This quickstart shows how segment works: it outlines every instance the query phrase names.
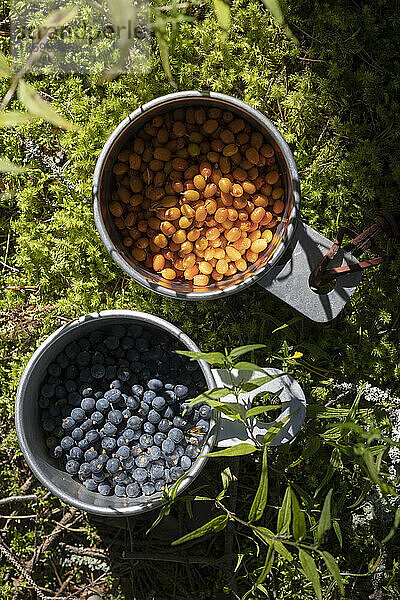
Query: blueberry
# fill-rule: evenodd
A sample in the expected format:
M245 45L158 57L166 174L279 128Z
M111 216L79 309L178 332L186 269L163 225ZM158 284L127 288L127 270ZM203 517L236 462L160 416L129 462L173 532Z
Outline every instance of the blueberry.
M188 388L184 385L176 385L174 389L174 391L178 399L185 398L188 394Z
M93 411L95 407L96 403L94 398L90 397L84 397L81 402L81 408L87 413L89 413Z
M128 428L124 430L121 436L124 440L126 444L127 444L133 441L134 439L134 431L131 429Z
M172 481L170 474L170 469L168 468L169 469L165 469L164 479L166 483L171 483Z
M140 446L144 449L146 449L152 446L153 442L153 436L149 434L143 434L140 438Z
M79 353L76 358L76 361L79 366L83 367L87 367L90 363L91 357L90 353L84 350L84 351L79 352Z
M111 452L115 449L117 445L116 440L112 437L104 437L101 442L101 445L103 449L107 452Z
M86 450L84 454L84 458L86 462L90 463L90 461L97 458L98 454L98 452L92 447L87 450Z
M52 456L55 458L59 458L62 456L63 452L63 448L59 445L58 445L54 447L52 451Z
M81 393L82 397L87 398L85 397L89 397L92 395L93 389L90 387L83 387L82 385Z
M115 378L117 370L115 366L113 365L108 365L105 370L105 377L107 380L111 380Z
M185 452L186 456L193 460L196 459L200 452L199 448L195 445L190 444L186 447Z
M162 442L166 439L166 437L165 433L161 432L157 432L154 436L154 444L158 445L156 446L161 446Z
M149 422L145 422L143 426L143 429L145 433L153 435L156 430L155 425Z
M74 408L71 412L71 416L76 422L80 422L84 420L85 420L86 415L84 410L81 408Z
M140 385L136 384L131 387L132 394L140 398L144 396L144 388Z
M171 383L168 383L168 382L164 384L164 386L165 390L172 391L174 390L175 385Z
M118 497L124 497L126 494L126 487L122 484L116 484L114 490L115 495Z
M68 394L76 391L77 389L77 385L75 381L70 379L69 379L65 381L65 388L68 393Z
M108 410L110 406L109 401L105 398L102 397L98 399L96 403L96 410L102 413L103 413Z
M84 438L82 440L78 441L78 447L83 451L87 450L88 449L90 445L88 441Z
M147 339L143 337L137 339L135 344L137 349L139 352L143 352L148 349L149 345L149 343Z
M140 407L137 412L144 417L145 417L149 414L150 408L149 404L143 401L140 402Z
M149 482L142 485L142 492L146 495L148 496L154 494L155 492L155 487L153 483Z
M81 406L81 395L76 391L74 391L68 394L68 401L72 406L77 407Z
M130 409L127 408L122 411L123 420L127 421L132 415L132 413Z
M149 450L149 456L152 461L158 460L161 456L161 450L159 446L155 445L153 445Z
M121 390L123 386L123 382L118 379L116 379L111 382L110 387L112 389L117 389L121 391Z
M74 440L79 442L79 441L83 439L84 435L84 434L83 430L79 427L77 427L72 430L71 436Z
M144 364L138 361L135 361L130 364L131 371L136 374L141 373L143 372L144 368Z
M132 471L135 467L135 461L134 457L130 456L128 456L128 457L122 460L122 464L123 468L129 471Z
M180 416L175 416L173 420L173 423L174 427L181 429L183 429L187 424L187 420Z
M106 469L110 474L114 474L118 472L121 468L120 461L116 458L110 458L109 460L108 458L106 465Z
M173 419L175 412L171 406L168 406L162 413L164 418L170 421L171 420Z
M164 409L166 405L166 401L163 397L159 396L156 396L152 401L152 408L159 412Z
M133 324L134 325L130 325L128 329L128 335L129 335L134 338L137 338L141 336L143 331L143 327L141 325Z
M175 448L173 452L165 455L165 459L168 465L172 466L174 465L178 465L179 463L180 457L178 453Z
M65 347L65 353L69 359L75 359L79 352L80 352L80 348L78 344L76 342L72 342L72 343Z
M194 406L189 406L187 402L181 404L181 409L183 413L185 410L185 418L191 416L189 415L193 414L194 408Z
M184 471L188 471L186 470L190 469L192 462L188 455L183 455L180 460L180 465Z
M172 424L170 420L163 418L165 419L161 419L158 425L158 428L161 433L167 433L171 428Z
M118 348L119 344L119 340L117 336L113 335L109 336L104 339L104 344L107 348L109 350L115 350Z
M168 433L168 437L174 442L177 444L181 442L183 440L184 436L183 431L177 428L172 428Z
M153 347L152 349L151 347L148 353L149 357L152 361L157 361L161 359L163 354L163 352L161 348L157 347Z
M130 455L130 450L128 446L120 446L116 453L116 457L122 460L128 458Z
M76 423L74 419L71 417L67 417L62 421L62 425L61 425L64 430L69 431L75 428Z
M175 451L177 455L179 458L185 454L185 451L186 443L184 448L184 446L180 444L176 444ZM185 440L184 442L181 443L185 443Z
M152 400L156 397L156 393L155 392L150 390L146 390L143 395L143 399L147 404L151 404Z
M131 375L129 369L125 367L122 367L118 369L117 374L118 379L122 382L126 382L129 381Z
M196 424L196 430L197 428L200 433L207 433L209 429L209 423L203 419L200 419Z
M150 468L150 476L152 480L160 479L164 478L165 470L164 466L161 464L153 464Z
M140 438L141 434L141 430L140 429L135 431L134 430L134 434L133 441L138 441Z
M171 390L165 390L163 395L168 405L171 406L177 401L177 397L173 391Z
M126 405L129 409L134 410L135 410L139 407L140 403L140 399L139 401L138 397L132 396L128 396L126 400Z
M140 489L139 485L135 482L136 483L131 483L126 486L126 493L128 497L133 498L137 497L140 493Z
M128 418L127 424L128 428L132 429L133 430L139 430L141 427L142 423L142 419L139 418L141 417L135 416Z
M145 481L147 479L148 475L146 469L138 467L133 472L133 476L135 480L139 483L141 483Z
M134 445L136 446L132 446L131 451L131 455L136 458L140 454L141 454L143 450L142 449L139 445Z
M115 436L117 432L118 431L116 426L112 423L110 421L106 421L103 427L103 431L106 436Z
M106 496L110 495L111 491L111 487L109 484L105 483L99 483L98 488L98 490L101 495Z
M167 438L162 443L161 447L163 452L167 453L171 453L174 451L175 447L175 443L171 439Z
M87 462L85 462L80 465L79 471L78 471L82 478L86 478L90 476L91 474L91 467L89 463Z
M101 424L104 420L104 416L100 411L96 411L92 413L91 418L92 423L95 425Z
M156 480L154 484L156 493L157 492L160 492L164 491L166 487L165 480L163 479L158 479L160 480Z
M104 393L104 398L106 398L110 403L114 403L118 401L121 396L121 392L118 388L114 388L109 390Z
M170 470L170 476L173 481L177 481L184 473L184 471L182 467L180 466L172 466Z
M85 435L85 437L91 445L92 445L99 440L99 432L96 430L89 430Z
M55 389L55 395L57 399L62 399L66 397L67 395L67 391L64 385L57 385Z
M57 357L56 361L62 369L66 369L69 366L70 362L69 358L63 353L62 353Z
M53 385L45 384L41 389L40 394L46 398L51 398L54 396L55 392L55 386Z
M161 420L161 416L156 410L152 409L153 410L150 410L147 416L149 422L153 424L158 424Z
M154 391L154 392L158 392L162 390L163 388L163 384L161 380L157 379L151 379L147 384L148 389Z
M43 419L42 425L43 429L48 433L52 433L56 428L56 423L53 418L48 418L44 420Z
M59 377L59 376L61 373L61 368L59 364L55 363L51 363L48 368L47 370L48 374L54 377Z
M143 468L147 467L150 461L150 458L146 453L142 452L139 456L135 458L135 463L137 467L139 467Z
M126 484L128 477L127 473L123 470L119 470L118 473L114 474L111 481L116 485L117 484Z
M104 365L105 361L105 359L104 355L100 352L96 351L92 356L92 365ZM93 373L92 373L95 378L96 378L95 374ZM104 372L105 372L105 366L104 368ZM104 373L103 374L104 377Z
M43 409L48 408L48 407L50 403L49 399L44 397L45 396L41 396L38 401L39 407Z
M123 420L122 412L119 410L113 410L108 413L108 419L112 424L116 425L120 424Z
M202 419L210 419L211 415L211 407L207 405L202 405L199 410L199 414Z
M84 481L85 488L86 487L88 490L93 491L97 491L98 487L98 485L93 478L89 478Z
M102 341L103 337L103 333L99 330L94 330L96 331L91 332L89 336L88 337L90 344L95 347L96 346Z
M134 362L138 361L139 357L139 353L138 352L135 348L131 348L126 354L126 358L130 361L128 362Z
M103 392L101 391L97 391L94 393L94 397L96 401L103 397Z
M97 363L91 366L90 372L91 376L96 379L101 379L105 376L105 372L106 370L103 364L99 364Z
M93 425L91 419L87 419L81 423L80 426L80 427L85 433L91 429L92 429Z

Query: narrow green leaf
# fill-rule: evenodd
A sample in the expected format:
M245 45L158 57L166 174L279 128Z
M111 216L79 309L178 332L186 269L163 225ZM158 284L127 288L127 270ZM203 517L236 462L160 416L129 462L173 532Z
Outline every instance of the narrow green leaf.
M170 84L173 88L177 88L171 69L171 65L169 61L168 41L167 34L167 28L158 26L159 27L155 27L155 32L158 44L158 48L160 52L161 63Z
M250 344L252 345L247 345L238 347L232 350L229 355L229 358L234 361L236 359L245 354L255 350L261 349L266 347L266 345L262 344Z
M386 496L389 494L396 495L396 493L392 486L383 481L379 476L374 460L373 456L369 449L365 448L365 449L362 455L367 471L372 481L379 486L383 494Z
M226 456L238 456L250 454L256 451L258 449L254 445L247 443L241 443L226 449L204 455L211 458L217 457Z
M285 547L283 543L279 540L273 539L276 537L275 534L266 528L262 527L254 527L253 532L265 543L270 546L272 545L277 552L284 558L289 561L293 561L293 557L289 550Z
M276 404L272 405L268 405L255 407L248 410L247 410L245 415L246 419L263 414L269 412L273 410L282 409L282 408L281 404L276 405Z
M279 0L262 0L265 7L270 11L272 15L278 23L278 24L282 26L288 38L292 39L293 42L297 45L299 44L298 40L286 23L282 11Z
M302 539L306 534L306 525L305 516L303 512L300 508L299 502L293 489L291 487L291 497L292 519L292 526L294 538L298 540Z
M333 578L334 578L338 586L340 595L344 597L344 586L342 577L341 577L339 568L337 563L333 556L329 552L325 551L319 551L319 552L323 558L326 565Z
M343 543L343 542L341 530L339 523L335 520L332 524L334 530L340 546L342 549Z
M285 329L289 327L293 324L303 319L304 318L299 316L293 318L286 323L276 328L271 332L272 334L277 332L278 331Z
M317 531L317 541L320 543L325 532L329 530L331 526L331 501L333 490L333 488L331 488L326 496L318 524Z
M241 371L263 372L265 372L263 368L253 363L245 361L241 361L235 364L235 368Z
M229 403L225 403L208 397L209 395L220 396L224 396L231 393L230 389L224 388L220 389L212 390L212 394L204 393L188 403L188 407L192 406L199 403L205 404L226 415L236 420L243 420L242 409L241 405L235 402ZM187 412L187 408L183 412L183 416Z
M228 36L231 23L231 17L230 6L223 0L213 0L215 12L217 17L218 23L221 29L222 29L223 37L225 40Z
M322 594L320 584L320 580L315 561L309 553L304 550L305 549L299 548L299 558L304 571L306 576L312 584L315 592L317 596L318 600L322 600Z
M178 539L173 541L171 544L173 546L201 537L212 531L218 532L225 528L228 521L228 515L219 515L206 524L195 530Z
M214 388L199 395L195 398L189 401L188 403L189 407L199 403L205 403L210 400L216 400L222 397L224 397L232 393L231 389L225 388Z
M247 382L242 385L242 390L245 392L249 392L257 389L266 383L267 383L277 378L282 376L282 374L278 374L278 375L269 376L269 375L253 379Z
M218 352L202 352L180 351L176 351L177 354L183 355L188 357L192 360L203 360L209 364L222 367L226 365L226 357L222 353Z
M396 531L400 524L400 506L396 511L392 528L391 529L387 536L382 540L382 544L388 542L393 537Z
M277 531L279 535L282 535L289 531L291 520L291 490L289 485L285 492L284 498L280 509L278 513L277 526Z
M229 485L237 479L235 475L233 475L231 470L230 467L226 467L221 473L222 484L225 491L229 488Z
M147 535L161 522L164 517L164 516L168 516L170 512L170 503L162 507L158 516L147 531L146 530L146 535Z
M16 111L2 111L0 114L0 127L12 127L27 123L32 121L33 117L29 113L25 113Z
M264 512L267 501L268 491L268 466L267 455L268 449L266 445L263 450L262 467L261 474L259 484L255 495L253 501L252 505L249 512L248 519L251 522L260 519Z
M10 66L9 65L8 60L4 54L0 51L0 77L9 77L11 74Z
M10 161L5 157L0 157L0 172L6 172L21 173L27 170L27 167L18 166Z
M274 550L273 546L269 546L263 568L260 574L257 579L257 583L262 583L264 582L272 567L272 566L274 559Z
M285 424L289 421L292 416L297 413L299 409L298 409L292 413L291 413L279 421L271 425L268 429L266 433L263 438L263 445L269 445L273 441L276 436L281 430Z
M21 102L27 109L30 114L36 117L41 118L52 124L65 129L78 129L78 127L57 113L49 102L43 100L37 91L29 84L22 80L20 80L18 86L18 96Z
M186 477L186 473L185 473L176 481L170 490L169 495L172 501L173 500L175 499L178 492L178 489L180 485L185 478Z
M135 33L137 24L137 10L135 6L133 6L130 0L108 0L107 3L114 29L116 33L116 37L120 53L117 63L113 68L113 75L117 74L118 70L125 64Z

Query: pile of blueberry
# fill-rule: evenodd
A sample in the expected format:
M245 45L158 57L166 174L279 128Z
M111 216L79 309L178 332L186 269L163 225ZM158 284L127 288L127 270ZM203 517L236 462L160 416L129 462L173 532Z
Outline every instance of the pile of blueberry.
M163 490L187 471L199 454L205 435L208 431L211 409L206 405L187 408L187 400L204 391L206 384L199 364L175 353L178 345L175 339L160 332L135 324L128 326L116 325L108 330L98 330L68 345L49 367L40 391L39 405L41 409L42 426L47 436L46 443L53 457L61 460L67 473L77 478L87 489L106 496L114 494L119 497L148 496Z

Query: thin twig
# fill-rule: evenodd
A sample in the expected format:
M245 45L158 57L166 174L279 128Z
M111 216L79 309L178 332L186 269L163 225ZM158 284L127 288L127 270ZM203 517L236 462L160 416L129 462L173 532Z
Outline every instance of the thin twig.
M32 501L37 501L38 499L36 495L28 495L24 496L12 496L5 498L1 498L0 501L0 505L3 505L15 502Z

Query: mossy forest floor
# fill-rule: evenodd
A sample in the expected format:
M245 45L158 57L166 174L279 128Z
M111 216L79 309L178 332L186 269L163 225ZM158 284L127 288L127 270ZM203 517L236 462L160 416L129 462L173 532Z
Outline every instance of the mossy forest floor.
M221 350L248 343L263 343L268 346L255 357L261 364L281 365L278 359L300 350L304 359L289 369L304 387L310 405L324 405L333 400L336 407L349 408L362 381L379 389L361 398L359 408L370 409L368 419L391 434L392 421L385 409L392 402L380 390L388 390L392 397L399 395L400 321L399 283L400 257L398 241L381 241L390 258L382 267L369 270L342 314L330 324L318 325L301 318L274 334L274 330L297 316L292 309L273 298L256 285L241 294L213 302L183 303L162 298L136 285L112 262L99 239L92 216L91 181L96 158L109 134L126 115L149 100L173 91L163 73L157 48L153 46L151 71L144 76L124 75L105 85L95 85L95 77L72 75L27 77L64 115L81 126L81 131L64 133L43 122L0 131L0 153L21 164L25 159L35 167L23 175L1 176L0 217L0 498L23 493L37 495L39 501L0 505L0 536L19 562L12 564L4 554L0 561L0 600L37 598L31 583L20 570L23 564L44 595L63 598L86 598L90 588L110 600L220 599L240 597L251 587L256 570L264 563L264 550L255 546L240 529L208 537L181 551L182 563L169 559L171 539L208 519L213 504L195 503L192 524L188 524L183 502L149 538L144 533L156 514L127 523L101 523L62 504L33 479L18 447L14 424L14 397L19 378L35 347L60 325L77 316L102 309L129 308L154 313L180 326L204 350ZM289 41L257 0L233 0L232 28L227 41L221 39L213 12L207 3L187 9L195 21L181 23L171 50L171 67L179 89L213 90L237 96L270 117L291 146L301 175L303 220L332 239L339 223L361 231L371 224L377 210L397 207L400 187L400 65L399 46L400 12L394 1L287 0L286 13L300 44ZM382 498L374 490L354 509L366 479L356 464L346 458L336 467L331 478L314 497L331 459L332 447L324 443L317 454L289 467L327 423L311 417L292 445L275 453L270 482L270 498L264 521L267 527L275 528L276 507L281 504L287 478L312 498L307 514L318 513L331 486L343 545L333 529L325 537L325 546L337 558L346 583L346 598L351 600L400 598L399 542L396 536L387 544L379 544L390 529L393 513L385 520ZM314 592L295 564L277 561L262 591L249 597L312 599ZM259 477L252 458L244 457L237 466L236 511L245 516ZM211 462L195 486L208 485L207 495L219 493L219 473L230 461ZM339 597L329 577L322 578L324 600ZM219 557L233 555L231 563L202 564L205 557ZM0 80L0 95L6 93L7 81ZM198 557L198 563L184 562L187 556ZM384 471L390 468L389 458L384 456Z

